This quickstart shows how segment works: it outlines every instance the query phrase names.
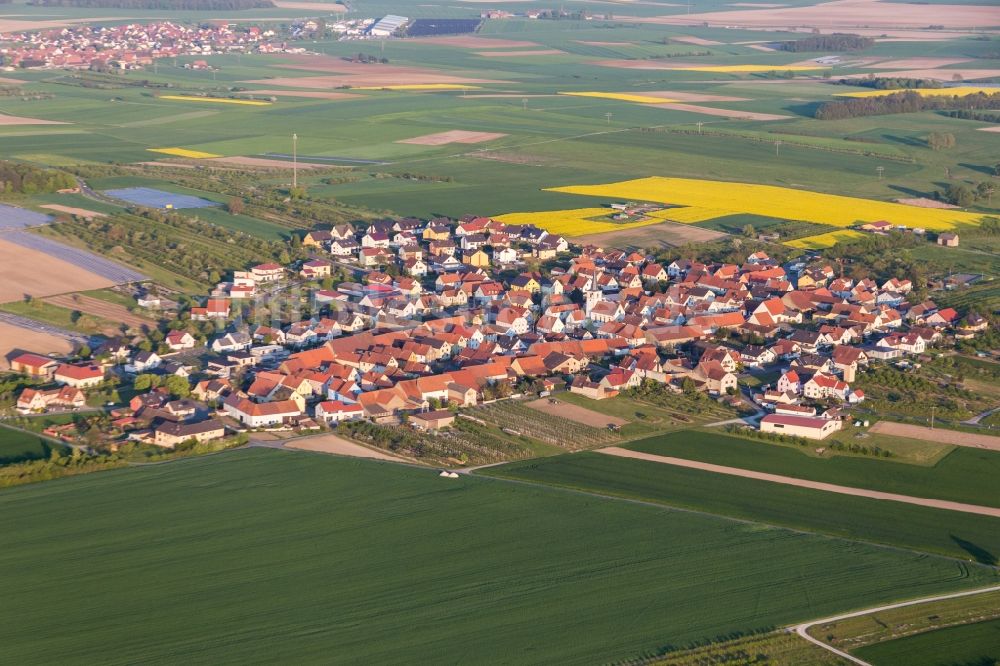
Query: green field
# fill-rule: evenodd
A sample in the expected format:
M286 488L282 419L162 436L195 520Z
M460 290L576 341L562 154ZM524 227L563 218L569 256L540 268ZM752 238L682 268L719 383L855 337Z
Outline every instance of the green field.
M824 492L639 460L620 458L592 452L584 452L539 460L523 461L481 470L480 474L651 502L686 509L836 536L995 564L1000 550L1000 535L997 519L975 515Z
M930 497L981 505L1000 506L1000 495L997 491L997 479L1000 474L1000 453L971 448L958 447L933 466L918 466L884 458L835 456L828 459L812 457L801 450L769 443L728 436L715 432L685 431L632 443L628 448L658 455L670 456L836 484L921 497Z
M53 446L49 441L35 435L0 426L0 464L6 464L48 457Z
M388 663L452 660L474 663L595 663L652 655L696 641L892 600L981 585L996 578L992 570L945 559L626 502L480 478L441 479L431 470L305 454L250 450L13 488L0 493L0 509L7 518L5 546L0 555L6 581L0 623L5 658L17 663L157 662L218 663L329 661Z
M994 666L1000 662L1000 620L994 620L936 630L873 645L859 649L854 653L875 666L891 666L905 663L909 666Z

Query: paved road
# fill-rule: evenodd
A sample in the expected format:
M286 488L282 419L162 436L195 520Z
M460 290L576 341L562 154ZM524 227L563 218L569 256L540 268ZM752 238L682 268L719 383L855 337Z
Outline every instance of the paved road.
M915 605L958 598L996 591L1000 591L1000 585L985 588L936 596L881 606L807 622L792 626L788 630L793 630L802 638L848 661L861 666L872 666L870 663L851 655L815 638L808 634L808 629L818 624L824 624L899 608Z
M968 504L944 500L916 497L867 489L832 484L720 465L666 456L654 455L613 446L596 450L600 453L618 457L636 459L710 472L835 493L910 504L933 508L1000 518L1000 508Z

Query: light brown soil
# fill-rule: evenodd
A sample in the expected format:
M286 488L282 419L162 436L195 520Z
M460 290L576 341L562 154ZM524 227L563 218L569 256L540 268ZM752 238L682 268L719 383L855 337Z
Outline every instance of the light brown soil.
M660 224L651 225L618 231L612 231L575 237L574 242L581 245L593 245L608 248L612 247L622 249L659 247L657 248L675 247L690 243L708 242L726 236L721 232L693 225L665 222Z
M913 57L911 58L905 58L881 61L874 63L862 65L862 68L871 69L916 69L935 68L964 63L971 61L966 58Z
M884 421L880 421L871 427L871 432L959 446L978 448L1000 451L1000 437L974 433L961 432L957 431Z
M59 125L70 124L64 122L45 120L41 119L8 115L0 115L0 126L33 125Z
M112 286L113 282L79 267L41 252L4 241L0 236L0 303L22 300L27 293L37 298L74 290L91 290Z
M535 50L509 51L476 51L476 55L487 57L499 57L497 58L514 57L545 56L550 55L564 55L564 52L556 49L537 49Z
M925 69L881 71L873 73L872 76L879 77L924 78L947 82L953 81L953 77L957 74L966 82L989 78L1000 77L1000 69L971 69L958 68L954 69ZM859 78L866 75L847 75L840 78Z
M107 216L103 213L92 211L86 209L66 206L55 204L44 204L39 207L42 208L81 217L88 218L106 217Z
M347 440L332 434L324 434L313 437L298 439L286 444L286 448L325 453L344 456L401 462L403 459L375 450Z
M661 91L645 92L637 93L643 96L657 97L684 102L736 102L749 101L748 98L702 93L683 92L673 91Z
M671 36L669 40L673 41L695 45L708 46L721 44L721 42L713 40L705 39L692 36Z
M0 371L9 369L8 358L15 352L31 352L41 354L56 353L65 354L73 351L73 345L70 341L58 336L26 329L4 322L0 322Z
M896 199L897 203L924 208L943 209L954 209L959 207L941 201L922 197L917 198L906 198Z
M455 84L494 83L497 81L475 77L473 72L466 76L442 72L433 68L354 62L335 57L322 55L300 55L296 56L281 56L278 68L308 72L318 72L325 75L317 76L303 75L244 81L266 87L271 90L274 86L332 91L343 86L358 87L376 87L398 85L417 85L438 83Z
M396 143L432 146L437 146L455 143L464 144L477 144L501 138L509 135L502 133L480 132L457 130L447 131L400 140L395 142Z
M996 126L995 126L980 128L978 128L979 131L992 132L1000 132L1000 125Z
M480 37L482 36L463 35L461 36L436 36L412 38L407 43L427 44L449 46L472 49L507 48L538 47L537 43L528 41Z
M604 428L611 424L618 426L626 425L629 421L616 417L607 415L570 403L557 399L557 404L553 404L546 398L526 403L528 407L547 414L564 418L589 426L597 428Z
M607 447L596 451L608 455L671 465L708 472L752 479L786 485L867 498L892 501L939 509L996 517L1000 517L1000 508L982 506L937 499L923 498L813 481L696 461L639 452L617 447Z
M287 90L253 90L248 92L254 95L267 95L330 100L353 99L363 98L365 96L354 93L321 91L297 90L293 91Z
M17 79L4 77L0 77L0 85L18 86L26 83L27 82Z
M653 104L647 106L652 106L659 108L697 113L706 115L757 121L766 121L781 120L791 118L791 116L747 111L725 109L689 104Z
M995 7L968 5L941 5L880 2L876 0L836 0L810 6L739 10L640 18L640 22L676 25L701 25L707 22L711 26L725 25L749 28L791 28L802 26L821 28L853 28L860 25L869 28L925 28L930 25L941 25L947 28L974 28L998 24Z
M211 158L197 160L201 163L207 162L227 165L260 168L277 168L292 169L292 162L274 159L252 157L248 156L231 156L229 157ZM328 168L333 165L326 165L319 163L314 163L298 161L297 164L298 168L304 168L308 169L317 168Z
M80 294L63 294L45 298L46 302L71 310L75 310L117 323L125 323L132 327L139 328L144 326L151 327L155 326L155 322L151 319L130 312L123 306Z

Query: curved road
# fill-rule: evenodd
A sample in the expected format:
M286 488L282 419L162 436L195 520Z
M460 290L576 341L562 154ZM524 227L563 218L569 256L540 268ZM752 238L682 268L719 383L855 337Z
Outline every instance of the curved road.
M885 611L909 606L946 600L996 591L1000 591L1000 585L967 591L941 595L881 606L807 622L792 626L788 630L793 630L802 638L852 663L862 666L873 666L868 662L862 660L817 639L808 634L808 629L818 624L824 624Z

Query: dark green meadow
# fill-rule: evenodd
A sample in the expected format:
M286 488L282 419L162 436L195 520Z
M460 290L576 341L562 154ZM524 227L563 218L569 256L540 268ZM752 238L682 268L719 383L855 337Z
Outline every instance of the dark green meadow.
M593 452L585 452L536 460L523 461L481 470L480 474L649 502L750 521L970 560L996 565L1000 554L1000 531L996 518L837 494L684 468L653 462L615 457ZM878 462L891 466L899 463Z
M0 465L44 458L48 457L54 445L39 436L0 426Z
M684 431L631 443L627 448L652 454L675 457L829 483L920 497L935 498L988 506L1000 506L997 478L1000 474L1000 453L975 448L957 447L931 467L915 465L884 458L837 456L830 458L817 458L790 447L725 435L716 432Z
M995 579L991 570L946 559L622 501L484 478L440 479L434 471L309 454L243 450L204 458L95 474L0 492L0 509L6 519L0 565L5 572L4 603L0 605L0 635L5 659L15 663L246 663L250 661L404 663L596 663L648 656L702 639L783 624L891 600L977 586Z
M891 666L897 664L906 664L910 666L948 666L952 665L985 666L994 666L1000 662L1000 619L946 628L868 646L855 651L856 655L877 666Z

